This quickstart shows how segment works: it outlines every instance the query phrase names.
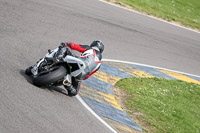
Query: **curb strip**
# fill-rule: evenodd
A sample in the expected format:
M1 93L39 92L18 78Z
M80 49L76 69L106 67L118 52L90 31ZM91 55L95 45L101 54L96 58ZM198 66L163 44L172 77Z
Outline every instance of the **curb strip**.
M82 101L78 94L77 99L81 101L88 110L113 132L142 132L142 129L124 112L122 108L118 105L113 92L112 89L115 83L121 79L131 77L152 77L165 78L171 80L181 80L198 84L200 84L200 76L185 73L167 69L158 67L135 63L115 60L104 59L101 66L99 71L92 75L89 79L82 82L82 86L80 94L83 99ZM87 104L84 104L83 101L84 100ZM88 104L89 108L85 106Z

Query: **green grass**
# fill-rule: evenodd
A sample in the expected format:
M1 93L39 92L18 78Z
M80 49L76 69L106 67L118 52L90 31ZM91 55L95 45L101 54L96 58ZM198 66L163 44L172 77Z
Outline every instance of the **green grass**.
M152 126L156 130L152 132L162 133L166 132L167 133L200 133L200 85L185 82L177 80L169 80L158 78L126 78L128 79L123 79L117 82L115 86L122 89L131 95L126 102L126 109L142 113L143 115L139 116L139 120L149 123L151 128ZM148 130L143 127L142 128L148 132Z
M147 14L151 15L164 19L168 21L175 21L180 23L183 25L197 29L199 29L200 31L200 1L198 0L115 0L115 3L119 4L123 3L132 7L136 10L147 13ZM106 0L109 1L111 0Z

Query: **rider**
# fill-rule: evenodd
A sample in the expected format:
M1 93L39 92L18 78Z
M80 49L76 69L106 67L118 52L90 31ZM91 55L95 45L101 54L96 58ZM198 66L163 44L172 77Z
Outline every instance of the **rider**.
M64 48L65 49L60 51L64 51L64 52L59 60L57 60L58 62L61 61L67 61L67 62L71 67L71 73L69 73L64 77L63 84L67 91L69 96L74 96L79 93L81 81L86 79L88 78L100 68L102 56L102 53L104 49L104 45L102 41L98 40L96 40L92 42L90 46L88 45L75 44L74 42L61 43L61 46L58 47L62 49ZM32 67L27 68L25 72L27 75L31 75L33 74L31 70L36 68ZM71 50L75 50L80 52L81 54L81 56L80 57L73 54ZM55 53L56 52L56 48L54 52ZM52 56L54 55L49 55Z
M76 73L74 77L73 74L71 76L67 75L65 78L64 83L63 81L64 86L68 92L68 95L73 96L74 96L79 93L81 81L86 79L88 78L100 68L102 56L102 53L104 49L104 45L102 41L98 40L96 40L92 42L90 46L88 45L75 44L74 42L69 42L65 43L66 47L66 48L70 48L71 50L75 50L80 52L81 54L81 56L76 56L70 51L65 58L71 56L75 57L80 60L83 61L86 67L78 73L74 72ZM73 63L71 63L72 67L73 70Z

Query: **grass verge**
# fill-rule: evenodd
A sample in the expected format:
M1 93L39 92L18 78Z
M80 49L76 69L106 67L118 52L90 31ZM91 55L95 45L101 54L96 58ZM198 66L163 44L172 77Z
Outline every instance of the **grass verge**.
M190 133L196 133L200 132L200 90L200 85L185 82L177 80L168 80L160 78L133 78L129 78L123 79L116 83L115 87L120 88L130 95L126 98L125 103L126 108L129 113L133 114L136 112L140 114L137 118L140 121L145 124L140 125L145 132L154 132L161 133L159 132L174 133L181 133L185 132ZM149 125L147 129L145 125Z
M106 1L112 2L116 4L119 4L123 6L128 6L137 11L146 13L146 14L155 16L171 22L175 22L180 24L197 30L200 31L200 2L197 0L108 0Z

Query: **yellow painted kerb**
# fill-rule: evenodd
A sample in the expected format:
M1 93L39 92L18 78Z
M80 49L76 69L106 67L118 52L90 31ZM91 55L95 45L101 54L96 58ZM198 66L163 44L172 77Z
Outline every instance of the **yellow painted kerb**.
M104 101L105 100L110 103L111 103L111 107L112 105L113 107L118 109L121 110L123 109L120 107L120 104L119 106L114 96L109 94L104 93L99 91L98 93L97 91L98 94L103 96L104 97Z
M97 72L93 74L93 77L105 82L110 84L113 85L119 80L121 79L118 77L113 76L109 75L108 74L101 71L97 71Z
M144 72L144 71L133 69L125 69L119 68L119 70L123 71L136 77L155 77L149 74Z
M181 74L177 73L164 70L158 69L156 69L170 76L180 80L193 83L200 84L200 82L196 80L193 79Z

